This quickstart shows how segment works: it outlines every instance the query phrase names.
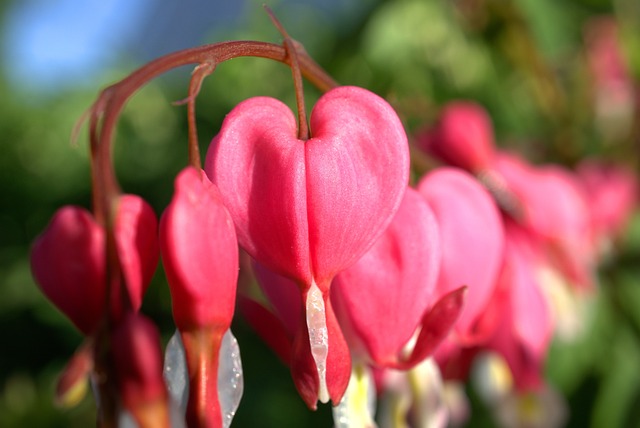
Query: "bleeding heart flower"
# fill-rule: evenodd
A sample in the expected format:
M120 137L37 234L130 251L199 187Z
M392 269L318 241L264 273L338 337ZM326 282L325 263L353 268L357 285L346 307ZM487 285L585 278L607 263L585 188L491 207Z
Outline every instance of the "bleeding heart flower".
M442 110L440 120L434 129L424 133L418 137L417 142L418 146L427 152L435 156L448 164L459 167L474 173L480 172L489 168L493 160L495 144L491 120L484 107L469 101L455 101L447 104Z
M138 313L129 312L111 334L112 352L120 397L124 406L132 415L140 427L167 427L171 426L169 419L168 395L164 381L160 335L156 327L149 319Z
M68 206L57 211L47 228L32 246L31 264L34 277L46 296L86 335L90 335L97 327L106 312L106 262L104 230L84 208ZM129 300L134 311L139 309L143 295L155 270L159 255L157 239L157 221L152 209L140 197L133 195L124 195L119 198L114 230L118 256ZM121 299L114 299L110 304L117 313L121 313Z
M552 317L540 285L540 271L546 262L535 236L511 220L506 220L505 225L506 240L505 255L505 263L502 270L497 291L487 311L487 316L499 316L496 330L485 346L495 351L504 357L511 370L516 388L523 390L537 389L542 383L542 373L543 365L553 333Z
M593 273L596 251L593 241L590 212L576 176L566 170L556 166L534 167L515 155L502 153L497 156L495 169L505 180L509 189L518 200L522 209L522 218L518 219L522 224L541 237L545 244L545 248L552 260L570 281L587 288L593 287Z
M234 226L230 216L223 204L217 188L209 181L204 172L188 167L179 174L175 182L175 193L161 220L160 235L162 257L172 296L173 317L182 336L190 379L189 386L190 391L187 412L187 421L190 426L222 426L222 416L219 402L217 381L220 347L223 336L230 326L233 317L238 273L238 250Z
M106 275L105 238L103 228L97 224L89 212L81 207L66 206L56 212L47 228L34 243L31 253L31 267L35 280L49 300L64 313L83 334L89 335L97 328L105 313L106 289Z
M436 296L441 296L465 285L469 288L467 301L455 326L456 340L465 345L469 345L483 340L493 327L490 323L479 325L477 321L485 309L493 293L503 259L504 243L504 230L501 217L495 203L487 191L467 172L456 168L442 167L425 176L418 185L418 190L430 205L437 219L440 233L442 256L440 271L436 287Z
M611 17L604 16L589 20L584 27L585 51L588 65L592 80L592 92L595 111L596 124L605 137L614 141L631 137L631 132L634 122L634 116L637 106L635 83L629 67L625 60L624 50L621 43L619 26L615 19Z
M426 358L448 332L460 311L463 300L463 290L449 298L454 304L442 304L438 306L434 294L440 259L440 245L436 220L430 208L418 192L409 188L391 224L368 252L355 264L335 277L332 286L331 297L341 325L352 350L360 359L380 367L409 368ZM403 349L419 327L421 333L412 349L411 355L403 355ZM448 309L434 314L430 310L434 306ZM390 317L393 312L403 316Z
M601 248L606 246L612 240L620 236L630 217L637 203L640 192L640 185L635 175L622 167L612 164L608 164L594 160L587 160L580 163L577 168L579 178L585 189L585 194L590 212L592 225L597 243Z
M176 179L174 197L162 216L160 231L160 239L162 258L172 295L173 315L179 330L189 330L212 325L228 329L233 317L238 270L238 250L234 226L230 216L222 202L219 192L202 171L190 167L183 170Z
M284 104L272 98L254 98L241 103L226 117L219 134L214 139L209 150L205 169L222 194L222 198L235 222L239 242L250 255L270 269L296 281L302 293L307 323L296 334L292 369L305 366L294 377L298 388L310 407L316 407L314 396L325 402L329 399L339 402L349 379L348 371L332 377L325 373L333 352L349 357L339 346L344 342L338 329L328 338L330 282L336 274L357 261L385 229L399 205L407 184L409 169L407 140L401 123L394 111L382 98L361 88L339 87L328 92L318 100L310 119L312 138L307 141L296 139L296 119ZM302 336L309 336L312 343L302 343ZM327 341L336 341L334 346L327 346Z

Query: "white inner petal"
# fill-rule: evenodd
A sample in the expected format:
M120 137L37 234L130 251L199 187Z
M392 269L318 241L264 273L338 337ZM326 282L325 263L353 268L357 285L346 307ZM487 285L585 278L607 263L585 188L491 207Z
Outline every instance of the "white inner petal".
M311 352L315 362L319 380L319 384L318 399L323 403L327 403L330 398L326 381L326 366L328 351L328 331L326 321L325 305L323 300L322 293L315 282L313 281L308 293L306 303L306 319L309 336Z

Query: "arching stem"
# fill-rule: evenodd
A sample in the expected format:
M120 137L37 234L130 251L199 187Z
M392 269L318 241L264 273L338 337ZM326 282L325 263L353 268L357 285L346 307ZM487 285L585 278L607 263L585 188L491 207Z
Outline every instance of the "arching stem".
M302 76L298 59L297 49L303 49L302 46L290 37L284 27L279 21L271 9L267 5L263 5L272 22L284 38L283 45L287 53L290 63L294 84L298 114L298 120L299 124L298 133L298 138L305 141L310 138L309 127L307 122L304 98L304 90Z

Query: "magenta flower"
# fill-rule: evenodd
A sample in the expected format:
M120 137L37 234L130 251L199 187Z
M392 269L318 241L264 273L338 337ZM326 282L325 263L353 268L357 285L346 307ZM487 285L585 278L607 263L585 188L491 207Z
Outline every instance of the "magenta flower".
M605 163L595 160L587 160L580 163L577 168L577 174L585 190L596 244L601 248L606 246L611 241L620 236L628 222L637 204L640 193L640 185L635 175L621 166Z
M567 170L557 166L532 167L516 155L501 153L497 158L495 169L503 177L510 192L515 196L521 209L518 221L542 239L551 261L571 282L584 288L593 287L593 273L596 250L594 243L589 209L577 177Z
M238 105L226 118L218 136L212 141L205 168L212 181L219 187L223 200L235 222L239 242L250 255L270 269L295 281L300 288L306 321L300 325L294 341L292 371L299 391L309 406L314 408L316 400L339 402L349 379L348 357L339 328L329 333L333 317L329 301L329 285L336 274L356 262L388 225L399 204L407 184L409 168L407 139L402 125L392 108L382 99L366 90L354 87L339 87L328 92L318 100L310 119L311 139L303 141L296 138L296 121L289 109L282 102L268 98L253 98ZM327 373L331 360L341 360L341 373Z
M355 264L335 277L332 286L331 298L351 349L360 360L379 367L408 368L425 359L448 332L457 318L462 305L464 293L462 289L437 301L435 288L440 260L440 244L436 219L427 204L417 191L409 188L391 224L368 252ZM410 355L403 355L404 348L419 327L420 333Z
M149 319L138 313L129 312L111 334L113 360L119 393L123 405L133 416L139 427L170 427L169 415L168 396L163 376L163 368L160 335L155 325Z
M217 188L208 179L204 172L188 166L179 174L175 181L175 192L174 197L162 216L160 231L160 239L162 258L172 295L173 315L177 326L182 332L206 326L214 326L227 330L233 317L238 270L238 255L236 235L232 220L223 204Z
M454 168L444 167L435 170L423 178L418 185L418 190L432 208L438 223L441 241L442 259L435 294L441 296L464 285L468 286L468 297L459 319L454 328L456 341L465 345L481 342L490 332L491 324L478 324L479 317L484 311L493 293L503 260L504 242L504 230L500 214L495 203L487 191L467 172Z
M418 137L417 143L422 149L448 164L462 168L473 173L478 173L488 169L493 161L495 144L491 119L483 107L471 101L454 101L447 104L441 112L439 123L431 130Z
M506 241L505 254L505 263L502 270L497 291L491 302L491 307L487 309L487 316L498 318L496 330L485 346L501 354L509 366L516 386L520 390L534 390L542 385L543 365L552 336L554 327L551 313L541 287L540 270L546 262L535 236L509 219L505 224Z
M220 346L223 336L230 326L234 312L238 270L238 250L234 226L230 216L223 204L216 187L209 181L204 172L188 166L176 177L174 197L162 216L160 231L160 239L163 263L171 291L173 315L184 345L189 376L189 398L187 410L187 421L190 426L222 426L222 416L218 394L218 371Z
M537 236L512 220L505 219L505 239L504 260L494 292L479 319L478 323L492 326L487 336L473 346L463 347L453 341L449 340L437 350L436 357L446 379L466 380L472 366L478 355L485 351L494 351L503 357L509 367L516 388L521 391L535 390L542 385L543 365L553 333L554 326L553 317L542 289L541 278L541 271L548 263Z
M104 228L96 222L89 212L80 207L66 206L57 211L47 228L34 243L31 255L31 265L34 278L46 296L87 336L93 333L105 315L107 308L106 261ZM128 300L134 312L140 308L142 297L154 273L159 255L157 236L157 220L150 206L136 195L124 195L119 198L114 230L116 247ZM117 298L111 301L110 308L117 314L122 315L122 295L114 293Z

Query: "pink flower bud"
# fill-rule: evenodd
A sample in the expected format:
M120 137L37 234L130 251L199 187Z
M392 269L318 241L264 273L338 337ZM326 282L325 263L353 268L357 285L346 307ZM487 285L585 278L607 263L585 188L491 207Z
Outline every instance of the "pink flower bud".
M456 166L471 172L476 173L489 168L494 157L494 138L491 120L485 109L478 104L468 101L456 101L446 104L441 113L440 121L434 129L418 137L418 146L450 165Z
M124 406L132 415L140 427L169 427L168 395L163 376L163 362L160 337L158 330L152 322L141 314L129 312L111 334L111 348L120 397Z
M238 252L235 232L232 220L223 204L217 189L209 180L203 172L190 167L183 170L176 179L174 197L162 216L160 230L160 242L163 262L172 295L173 316L177 326L182 331L208 326L216 326L224 332L229 328L233 316L238 273Z
M222 426L222 416L218 394L218 369L221 343L224 333L229 329L234 313L239 261L237 242L233 222L222 201L218 191L203 172L188 166L175 179L175 195L161 218L160 237L162 257L172 296L173 315L184 345L189 379L189 398L186 418L189 426Z
M34 243L31 254L31 267L35 280L43 292L52 303L66 315L83 334L89 335L96 329L105 313L106 289L106 277L105 238L103 228L95 222L90 213L81 207L67 206L58 210L45 230Z
M430 205L436 217L440 232L442 259L435 295L441 296L464 285L468 286L468 297L459 319L454 328L457 340L466 345L479 341L489 333L490 325L485 325L482 329L477 322L493 293L503 259L504 243L504 230L500 214L491 196L473 177L463 170L445 167L435 170L423 178L418 185L418 190Z

